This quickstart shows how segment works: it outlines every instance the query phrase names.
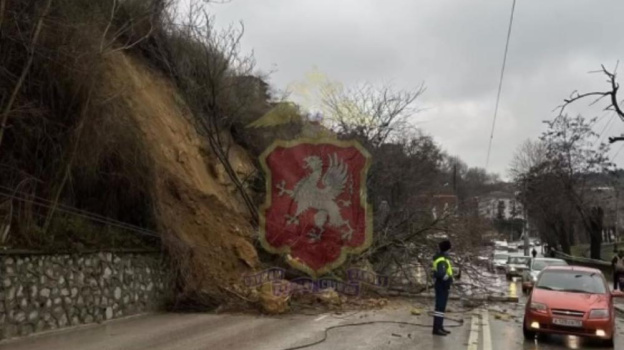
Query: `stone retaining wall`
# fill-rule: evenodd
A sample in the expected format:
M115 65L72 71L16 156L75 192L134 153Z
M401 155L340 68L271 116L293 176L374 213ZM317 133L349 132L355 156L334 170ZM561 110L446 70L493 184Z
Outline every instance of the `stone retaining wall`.
M134 314L162 309L170 290L169 273L159 253L101 253L57 255L13 254L3 253L0 257L0 340L70 326L97 322Z

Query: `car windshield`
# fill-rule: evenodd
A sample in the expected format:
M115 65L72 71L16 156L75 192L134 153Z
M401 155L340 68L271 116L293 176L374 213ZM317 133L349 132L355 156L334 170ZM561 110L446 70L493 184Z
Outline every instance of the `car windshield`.
M494 254L494 259L497 260L506 260L508 259L508 255L502 254L496 254L495 256Z
M508 263L511 264L521 265L525 265L528 264L529 258L523 257L509 257Z
M535 260L532 266L532 270L538 271L542 270L548 266L567 266L568 264L563 260Z
M606 294L606 289L604 279L601 274L575 271L561 271L553 270L543 272L537 284L537 289L543 289L559 291L582 293L599 294Z

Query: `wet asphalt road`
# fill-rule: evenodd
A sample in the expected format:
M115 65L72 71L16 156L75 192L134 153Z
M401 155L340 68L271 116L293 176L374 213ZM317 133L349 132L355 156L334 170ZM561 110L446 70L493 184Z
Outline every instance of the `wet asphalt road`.
M383 310L351 312L341 314L325 313L313 315L288 315L277 317L250 315L174 314L149 315L113 321L102 325L82 327L30 337L17 341L0 343L0 350L41 350L45 349L118 350L210 349L221 350L279 350L311 343L323 338L325 328L333 326L374 321L395 321L416 323L422 326L387 323L378 323L330 330L326 341L306 349L321 350L353 349L382 350L432 349L439 350L522 350L599 349L606 349L598 344L574 337L553 336L526 343L522 335L521 322L526 298L522 297L519 303L504 303L492 304L475 310L465 311L457 301L450 305L447 317L465 320L461 326L452 328L451 336L443 338L430 335L431 318L426 315L432 304L430 300L395 301ZM617 320L616 350L624 348L624 317ZM519 282L506 282L503 276L498 276L498 284L512 295L519 290ZM415 305L422 310L421 316L414 316L409 312ZM452 326L453 322L447 319L447 325Z
M449 337L433 337L430 333L431 318L425 314L433 305L433 300L419 299L407 301L395 301L383 310L351 312L341 314L325 313L310 315L288 315L273 317L255 315L209 314L155 314L112 321L101 325L86 326L29 337L21 340L0 342L0 350L47 350L51 349L112 350L162 350L166 349L189 350L211 349L220 350L279 350L316 342L324 337L324 330L331 326L378 321L394 321L415 323L421 326L391 323L376 323L330 330L326 340L306 349L319 350L348 350L352 349L383 350L431 349L440 350L539 350L588 349L606 349L601 344L570 336L552 336L540 338L533 342L524 340L522 333L522 320L526 298L520 295L520 303L499 303L487 305L473 310L467 310L457 302L453 302L447 311L447 317L463 320L463 324L449 329L453 332ZM493 276L490 285L508 295L521 294L519 281L507 282L503 275ZM624 318L620 315L617 321L616 349L624 349ZM410 310L415 306L423 313L418 316L411 315ZM452 326L453 322L447 319L447 325Z
M342 315L324 314L310 316L298 315L267 317L244 315L168 314L146 316L114 321L99 326L82 328L30 337L16 342L0 342L0 349L23 350L75 349L88 350L162 350L166 349L187 350L279 350L311 343L323 338L324 329L331 326L376 321L399 321L420 323L423 327L406 325L378 323L332 330L325 342L307 349L320 350L363 349L372 350L399 349L426 349L453 350L466 348L465 342L468 338L469 324L453 329L450 321L451 336L444 338L433 337L430 333L431 319L424 314L420 316L410 315L410 304L393 305L383 310L346 313Z

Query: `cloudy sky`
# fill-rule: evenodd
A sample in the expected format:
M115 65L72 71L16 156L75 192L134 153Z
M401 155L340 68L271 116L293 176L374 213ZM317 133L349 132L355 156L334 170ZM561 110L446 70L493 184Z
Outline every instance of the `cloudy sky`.
M400 88L412 88L424 82L428 89L419 102L426 110L413 117L413 121L434 138L449 153L458 155L472 166L484 166L512 0L233 0L228 4L210 6L219 27L243 20L246 30L242 45L245 51L254 50L259 70L274 71L270 81L277 89L285 89L293 83L305 79L306 74L316 69L332 79L347 85L363 82L382 83L391 82ZM498 118L495 131L489 170L505 175L514 149L526 139L537 137L544 128L542 121L553 116L553 109L574 90L585 91L607 88L603 76L587 72L600 68L601 63L613 68L618 59L624 59L624 37L621 23L624 1L608 0L518 0ZM569 111L599 117L595 130L605 137L624 132L624 123L599 108L584 108L582 104ZM617 155L617 163L624 164L624 150ZM612 156L620 150L621 144L613 146Z

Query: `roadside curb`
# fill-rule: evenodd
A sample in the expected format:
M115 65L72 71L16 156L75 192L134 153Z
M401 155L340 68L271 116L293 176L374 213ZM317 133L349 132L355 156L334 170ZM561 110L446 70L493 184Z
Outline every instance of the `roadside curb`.
M161 314L163 312L157 311L148 311L139 313L101 321L63 327L39 332L35 332L24 336L18 336L2 339L0 341L0 346L8 344L17 343L29 339L43 337L52 334L58 334L69 333L78 330L93 329L108 324L131 319Z
M622 315L624 315L624 305L614 305L616 312L616 313L618 312Z

